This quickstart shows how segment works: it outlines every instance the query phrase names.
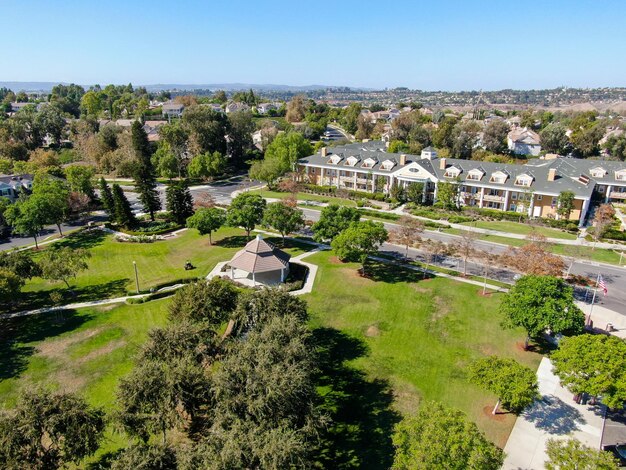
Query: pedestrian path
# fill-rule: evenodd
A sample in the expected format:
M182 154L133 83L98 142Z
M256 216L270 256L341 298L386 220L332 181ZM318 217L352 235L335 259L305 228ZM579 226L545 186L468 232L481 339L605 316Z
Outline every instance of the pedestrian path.
M585 314L593 323L594 330L598 332L609 333L621 338L626 339L626 315L619 313L597 304L594 305L592 309L590 304L578 301L577 304Z
M601 440L605 410L602 405L577 404L573 401L573 394L560 385L559 378L552 373L552 363L545 357L540 364L537 373L540 394L542 398L538 400L518 417L504 449L506 455L503 470L542 470L547 459L546 450L546 443L550 438L565 439L572 437L595 449L599 449Z

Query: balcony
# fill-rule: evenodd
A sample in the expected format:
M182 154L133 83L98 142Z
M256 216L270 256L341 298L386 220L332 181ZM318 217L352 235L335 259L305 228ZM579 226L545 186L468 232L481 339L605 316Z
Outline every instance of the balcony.
M622 192L618 191L611 191L609 194L609 198L612 199L626 199L626 191Z
M497 202L501 203L505 201L505 199L503 196L495 195L489 195L485 194L483 198L483 201L493 202Z

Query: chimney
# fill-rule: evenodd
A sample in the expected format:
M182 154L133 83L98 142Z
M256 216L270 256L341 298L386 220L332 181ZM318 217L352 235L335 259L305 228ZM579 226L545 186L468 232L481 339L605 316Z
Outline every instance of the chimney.
M556 172L556 168L550 168L548 174L548 181L555 181L557 173Z
M407 161L407 155L405 154L401 154L400 157L400 165L406 165Z
M322 147L320 150L320 152L322 157L326 157L327 155L327 149L326 147Z
M447 165L446 164L446 158L441 158L440 161L440 170L445 170Z

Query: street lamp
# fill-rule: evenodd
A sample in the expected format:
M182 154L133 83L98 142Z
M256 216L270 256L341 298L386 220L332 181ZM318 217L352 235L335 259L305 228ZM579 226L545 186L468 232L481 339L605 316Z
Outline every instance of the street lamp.
M139 294L140 292L139 285L138 274L137 265L135 261L133 261L134 270L135 276L136 289L136 293Z

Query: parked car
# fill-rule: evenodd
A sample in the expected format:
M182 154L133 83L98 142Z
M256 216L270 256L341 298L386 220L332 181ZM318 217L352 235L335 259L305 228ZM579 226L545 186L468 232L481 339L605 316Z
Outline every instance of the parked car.
M605 445L602 450L610 452L618 459L620 467L626 467L626 443L621 443L613 445Z

